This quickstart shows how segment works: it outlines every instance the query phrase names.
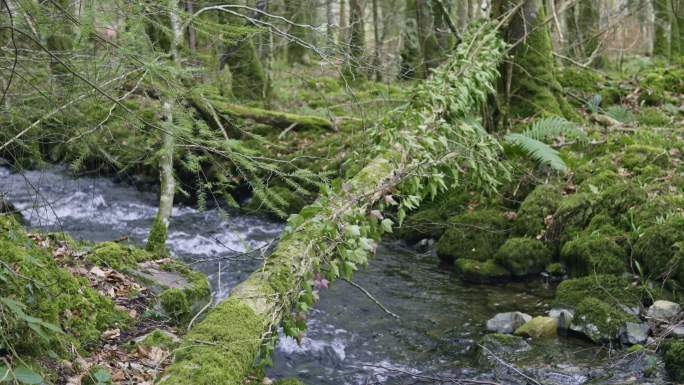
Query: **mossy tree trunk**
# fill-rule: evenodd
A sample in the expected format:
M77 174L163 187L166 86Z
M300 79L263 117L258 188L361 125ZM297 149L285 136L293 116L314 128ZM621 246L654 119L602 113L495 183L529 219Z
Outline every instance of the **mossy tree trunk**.
M174 162L175 140L173 110L175 106L173 90L167 90L166 99L163 103L163 110L166 124L161 134L163 142L159 161L160 183L160 195L158 212L148 238L147 249L154 252L161 253L166 253L166 242L170 220L172 213L175 190ZM181 66L179 48L183 37L183 32L180 26L178 0L168 0L168 10L171 32L169 51L173 66L179 71Z
M672 56L676 58L680 58L684 57L684 2L680 1L672 1L672 10L673 14L672 23L673 27L671 33L671 38L672 42L671 44Z
M347 39L348 28L347 9L347 0L340 0L339 7L339 24L338 41L338 45L345 48L348 42Z
M437 67L441 60L441 51L435 31L434 26L434 16L430 0L415 0L416 4L416 21L419 45L421 50L422 62L424 67L422 71L424 77L428 76L431 69Z
M606 58L601 52L602 36L600 22L600 7L601 3L593 0L580 0L577 6L579 10L577 29L581 43L581 50L583 58L590 60L590 64L596 67L603 67L606 63Z
M506 41L513 46L511 53L511 61L503 71L502 92L504 97L503 114L504 119L540 115L554 115L572 118L577 117L563 96L562 89L555 75L555 63L552 52L552 44L550 31L546 19L546 14L543 0L525 0L520 9L515 12L508 26L503 33ZM519 2L510 0L501 0L499 11L505 12L518 6Z
M288 44L287 51L288 63L310 64L309 49L302 43L311 43L312 34L310 28L295 26L290 26L288 33L293 37ZM311 25L314 23L315 9L315 4L310 0L285 0L285 9L287 18L294 23L301 25Z
M421 78L424 76L424 67L421 62L422 55L420 47L417 17L417 0L406 0L405 5L405 25L403 29L403 36L401 52L401 65L399 75L402 79Z
M349 75L353 79L359 80L365 78L364 60L365 46L365 29L364 16L365 0L349 0L349 44L348 48L347 61L345 65L345 73Z
M669 60L671 54L670 35L669 31L670 31L672 16L672 8L670 5L670 0L653 0L654 18L653 56L662 59Z
M373 67L373 74L376 81L382 81L381 56L382 42L380 36L380 27L379 13L378 0L372 0L373 25L374 41L374 55L372 67Z

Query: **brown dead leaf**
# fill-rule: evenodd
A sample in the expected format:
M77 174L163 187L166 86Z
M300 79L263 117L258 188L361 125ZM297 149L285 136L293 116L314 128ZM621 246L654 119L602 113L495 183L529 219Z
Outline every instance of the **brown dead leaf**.
M112 340L118 338L120 335L120 329L116 328L118 329L112 329L106 330L102 333L101 337L106 340Z

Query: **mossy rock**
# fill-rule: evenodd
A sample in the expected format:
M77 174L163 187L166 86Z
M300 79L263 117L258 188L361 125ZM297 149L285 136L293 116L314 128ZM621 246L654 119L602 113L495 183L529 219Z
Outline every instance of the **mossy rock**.
M159 329L153 331L136 340L136 344L145 347L158 347L168 351L174 350L180 343L180 339L175 335L167 331Z
M496 263L505 268L515 276L520 277L533 274L537 274L543 271L546 265L550 263L552 258L551 252L547 246L541 241L536 238L510 238L500 247L496 254L495 259Z
M681 285L684 285L684 264L682 247L684 247L684 217L681 215L674 215L666 221L647 228L641 236L636 242L633 249L633 255L647 274L656 279L670 278L676 281Z
M282 186L269 187L270 192L267 193L270 201L277 207L275 209L266 204L263 199L256 195L251 198L243 208L249 212L264 213L268 215L282 218L284 215L295 214L300 212L307 203L307 199L299 193Z
M497 359L503 359L507 361L511 361L520 357L520 355L531 350L531 346L521 337L508 334L494 333L485 335L480 339L477 360L479 365L488 366L494 365L498 363Z
M171 317L173 321L179 324L183 324L187 322L204 306L210 301L211 291L207 277L202 273L194 271L185 264L177 260L161 265L164 270L177 273L185 277L186 281L183 285L172 287L162 287L163 291L159 294L159 303L164 313Z
M600 193L616 183L622 179L614 171L610 170L603 170L596 174L589 177L585 179L578 185L577 192L580 193Z
M621 327L627 322L637 322L636 317L628 314L616 306L611 305L594 297L587 297L578 303L575 309L575 313L571 327L572 330L578 331L584 334L594 342L610 342L618 339Z
M659 168L665 168L670 166L670 161L668 151L662 148L645 145L635 144L625 148L624 153L620 159L620 164L627 169L634 172L642 173L646 166L655 166Z
M582 300L588 297L599 296L612 303L619 304L631 307L637 307L642 303L643 292L641 288L633 283L625 277L605 274L596 274L587 276L563 281L558 286L555 293L554 306L575 308Z
M493 283L502 282L508 280L511 276L510 272L501 266L500 266L492 259L483 261L466 258L459 258L455 263L456 270L463 281L473 283Z
M449 227L444 233L437 243L437 255L444 260L452 260L460 258L466 258L483 261L492 258L500 247L506 240L511 224L509 220L505 218L504 213L495 209L481 209L450 217L448 223Z
M559 187L555 185L546 184L537 186L526 198L521 205L517 213L517 217L514 223L514 231L517 235L534 237L543 233L546 228L546 218L555 213L563 197L562 193Z
M46 337L41 337L35 330L28 327L27 322L2 304L3 321L2 325L10 332L3 334L5 343L10 345L21 355L25 357L35 356L44 357L49 350L65 355L74 347L82 351L96 346L103 331L112 328L125 328L131 320L125 312L116 309L112 299L93 290L86 279L74 276L68 271L58 266L53 255L53 251L35 243L11 215L0 215L0 276L4 277L0 290L0 298L11 301L28 316L35 317L62 330L64 334L57 333L39 323L31 326L39 328ZM12 266L12 274L4 266Z
M597 93L603 88L601 84L605 82L605 78L601 73L594 70L586 69L575 66L567 66L558 72L558 79L560 83L564 88L577 90L586 94Z
M666 345L664 357L665 365L667 372L671 379L675 381L684 382L684 340L676 340L678 341L673 341Z
M472 197L467 193L451 193L440 197L433 201L426 202L416 211L408 215L402 225L397 231L397 236L409 243L414 243L427 238L438 239L444 232L448 226L447 223L449 217L463 211L467 206Z
M542 338L555 337L557 333L558 321L556 318L539 316L538 315L515 330L514 335L523 336L534 338Z
M571 276L578 277L593 274L614 274L618 275L626 272L626 253L623 247L617 244L614 238L597 232L582 232L573 239L563 245L560 255L562 260Z
M122 270L135 268L138 263L149 261L155 259L155 255L145 250L128 244L117 242L102 242L94 245L91 251L87 256L88 261L97 265L110 267L117 270Z
M569 240L572 236L586 227L590 222L593 216L600 211L600 207L598 206L599 196L591 193L577 193L568 196L560 202L558 209L554 215L552 227L547 237L555 240L559 240L563 242Z

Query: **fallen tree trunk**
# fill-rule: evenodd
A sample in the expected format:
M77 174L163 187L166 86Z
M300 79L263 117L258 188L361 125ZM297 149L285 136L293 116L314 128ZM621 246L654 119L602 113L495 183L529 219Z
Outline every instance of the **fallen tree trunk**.
M180 348L176 350L174 363L167 368L159 383L164 385L211 384L239 385L252 372L259 357L268 353L281 322L295 308L298 314L308 309L313 273L326 270L335 277L348 277L356 267L366 262L364 254L373 252L372 239L391 229L391 221L384 219L379 211L371 210L376 205L397 205L398 211L417 206L417 201L447 188L444 182L444 169L450 169L454 177L452 184L468 179L480 186L496 183L495 178L500 163L498 143L467 116L481 106L496 79L497 69L503 54L503 46L492 25L482 24L473 27L469 34L464 34L463 45L452 60L416 91L414 104L398 116L393 126L377 132L373 139L381 141L379 148L390 149L378 153L352 178L336 188L323 189L320 197L288 221L289 226L278 245L262 267L231 291L229 298L219 304L184 337ZM390 193L395 190L405 198L396 203Z
M235 119L247 119L255 122L272 126L280 129L301 130L313 130L317 129L332 130L335 128L333 123L329 120L317 116L294 114L252 107L231 103L227 100L223 100L204 98L200 96L192 96L191 101L194 108L199 112L203 119L209 123L213 128L218 128L217 119L223 125L232 126Z

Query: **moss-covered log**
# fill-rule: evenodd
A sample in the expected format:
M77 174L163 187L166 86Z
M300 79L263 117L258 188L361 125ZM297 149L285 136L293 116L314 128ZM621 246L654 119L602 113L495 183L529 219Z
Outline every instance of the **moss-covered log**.
M191 99L192 104L203 118L208 122L210 126L216 126L217 118L222 123L230 126L234 119L248 119L258 123L264 124L283 129L305 130L318 129L333 129L334 125L330 120L316 116L295 114L275 111L235 104L228 101L215 98L207 99L200 96L193 96Z
M167 370L160 383L166 385L179 384L240 384L245 376L252 370L264 340L273 334L299 291L301 281L292 278L312 269L318 252L311 234L317 234L314 229L317 224L317 218L307 222L296 231L284 237L264 266L232 290L230 297L215 307L206 318L188 333L176 355L175 361ZM395 173L397 166L393 161L396 157L390 154L377 157L348 182L347 191L327 199L326 205L334 212L371 204L381 197L386 188L396 182Z

